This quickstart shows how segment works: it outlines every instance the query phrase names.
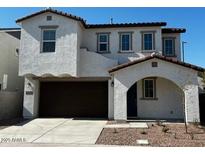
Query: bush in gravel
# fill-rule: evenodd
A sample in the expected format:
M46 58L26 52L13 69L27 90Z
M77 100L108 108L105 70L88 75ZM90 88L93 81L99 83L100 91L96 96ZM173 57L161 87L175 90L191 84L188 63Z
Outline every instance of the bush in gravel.
M141 134L146 135L148 133L143 129L141 133Z
M194 138L194 133L191 132L190 134L191 138L192 141Z
M159 126L163 125L162 124L162 122L158 120L157 122L156 120L156 124Z
M162 132L167 133L170 129L168 127L164 126L162 129Z
M114 127L114 132L112 133L118 133L117 129L115 128Z
M200 123L196 120L193 122L193 124L195 127L199 127Z
M174 139L177 139L177 134L175 133L173 133Z
M165 125L159 120L155 123L159 126L165 127Z

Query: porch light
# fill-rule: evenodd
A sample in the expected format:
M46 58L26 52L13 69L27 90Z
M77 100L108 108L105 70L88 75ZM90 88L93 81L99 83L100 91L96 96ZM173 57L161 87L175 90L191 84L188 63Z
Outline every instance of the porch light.
M114 87L114 81L111 82L111 87Z

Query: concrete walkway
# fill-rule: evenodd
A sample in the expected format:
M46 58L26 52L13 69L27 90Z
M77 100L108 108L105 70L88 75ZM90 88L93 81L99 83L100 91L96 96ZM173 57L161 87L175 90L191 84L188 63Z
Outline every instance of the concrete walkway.
M107 121L99 120L76 120L59 118L53 119L54 118L50 119L35 119L26 123L21 123L18 125L9 127L2 130L0 130L0 137L1 141L0 141L2 144L13 143L17 144L24 143L38 143L45 144L43 143L52 144L59 144L57 143L66 144L77 144L75 145L81 144L90 145L95 144L96 141Z
M104 129L105 128L143 128L141 129L145 128L149 128L148 127L147 123L139 122L130 122L128 123L114 124L109 124L105 125Z

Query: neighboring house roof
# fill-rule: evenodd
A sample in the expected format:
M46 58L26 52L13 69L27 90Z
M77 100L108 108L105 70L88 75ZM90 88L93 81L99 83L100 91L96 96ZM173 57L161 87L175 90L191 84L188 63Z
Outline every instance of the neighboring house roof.
M127 67L137 64L144 62L148 60L156 58L164 61L179 65L189 68L194 69L194 70L202 72L205 71L205 68L203 68L198 66L183 62L178 60L174 60L163 56L154 54L154 55L147 56L143 58L138 59L131 62L125 63L117 66L109 70L109 73L111 73Z
M185 33L186 31L186 29L182 28L163 28L162 31L162 33Z
M155 22L133 23L123 23L107 24L86 24L86 21L82 18L71 14L65 13L61 11L56 10L49 8L44 10L43 10L32 14L16 20L17 24L18 23L33 17L44 13L49 12L59 15L75 20L82 22L82 24L83 24L85 28L106 28L123 27L138 27L155 26L166 26L166 22Z
M0 31L2 31L20 40L21 34L21 28L0 28Z
M22 29L20 28L0 28L0 31L20 31Z

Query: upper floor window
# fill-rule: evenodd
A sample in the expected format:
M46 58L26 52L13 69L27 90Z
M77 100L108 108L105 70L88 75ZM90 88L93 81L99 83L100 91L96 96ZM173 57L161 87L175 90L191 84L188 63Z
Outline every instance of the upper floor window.
M155 44L154 39L154 32L143 32L142 35L142 50L148 51L155 50L155 49L154 42Z
M56 36L56 30L54 29L43 29L43 33L42 44L42 52L55 52Z
M163 41L163 55L166 56L175 56L175 42L174 38L164 38Z
M129 51L133 50L132 49L132 33L130 32L126 33L128 32L123 33L125 32L121 33L120 34L120 51L124 52Z
M108 52L109 50L109 34L107 33L100 33L96 36L98 37L97 41L98 39L97 44L98 48L98 52Z

